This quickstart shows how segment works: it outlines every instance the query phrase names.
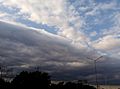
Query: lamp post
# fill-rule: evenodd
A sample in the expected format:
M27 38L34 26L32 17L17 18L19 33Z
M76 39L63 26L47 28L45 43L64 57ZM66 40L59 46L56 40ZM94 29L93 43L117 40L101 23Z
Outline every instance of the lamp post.
M99 59L103 57L104 56L99 56L101 57L95 58L97 59L87 58L94 61L94 65L95 73L96 84L96 88L99 89L98 79L97 72L97 68L96 63Z

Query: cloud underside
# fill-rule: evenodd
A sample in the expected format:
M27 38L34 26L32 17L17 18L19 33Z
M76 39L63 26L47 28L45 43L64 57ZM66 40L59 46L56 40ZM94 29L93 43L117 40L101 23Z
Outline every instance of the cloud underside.
M40 66L40 69L48 72L54 74L54 77L58 79L63 79L63 77L67 79L78 78L85 76L85 78L92 79L94 76L94 71L92 61L88 60L87 57L95 59L101 55L105 55L103 59L98 63L99 71L99 77L104 78L101 76L105 74L114 79L118 79L119 71L120 45L120 7L119 3L115 0L110 2L104 1L106 2L98 2L94 0L51 0L53 1L45 0L0 0L0 20L9 22L7 23L4 22L0 21L0 58L1 62L4 62L10 66L14 66L12 67L22 69L31 68L36 66ZM41 29L29 28L25 26L20 25L27 25L32 23L36 24L49 27L53 27L57 31L56 35L46 32L49 28ZM12 25L8 23L12 23L13 23L18 25ZM111 67L114 70L110 70Z
M52 78L56 80L68 80L85 78L86 79L90 79L94 78L94 70L93 61L92 61L86 58L88 57L91 58L95 58L99 56L100 55L91 50L85 49L77 49L70 41L59 36L48 33L43 30L34 29L26 27L22 27L20 26L14 25L7 23L1 21L0 24L0 59L1 61L0 62L7 66L12 67L17 71L19 71L29 69L34 69L38 67L39 67L39 70L49 72L49 73L54 76ZM109 73L110 75L107 77L112 77L114 80L114 76L118 76L115 74L117 71L117 70L120 66L118 66L119 62L119 60L105 56L98 64L99 74L100 78L104 78L102 76ZM111 72L110 68L113 68L113 72Z
M23 69L35 67L40 67L41 69L42 70L47 71L51 73L56 71L57 70L58 72L62 72L62 70L72 70L80 68L78 67L83 67L89 64L85 61L80 59L84 59L83 55L87 55L83 53L82 54L82 49L80 50L76 49L70 42L70 41L63 38L59 36L50 34L46 32L41 30L24 27L9 24L4 22L0 22L0 60L1 60L0 62L4 64L12 67L16 69ZM85 50L84 48L83 50Z

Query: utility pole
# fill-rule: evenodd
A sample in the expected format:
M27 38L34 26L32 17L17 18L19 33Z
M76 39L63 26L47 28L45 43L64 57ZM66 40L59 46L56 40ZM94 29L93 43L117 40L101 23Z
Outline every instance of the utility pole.
M97 59L87 58L93 61L94 63L95 75L96 84L96 88L99 89L98 79L97 72L97 68L96 64L99 59L103 57L104 56L99 56L101 57L95 58Z

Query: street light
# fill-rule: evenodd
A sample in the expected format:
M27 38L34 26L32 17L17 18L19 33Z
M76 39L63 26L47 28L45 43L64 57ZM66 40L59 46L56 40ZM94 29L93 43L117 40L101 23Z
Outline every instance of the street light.
M89 59L94 61L95 74L96 78L96 88L99 89L98 81L97 72L97 68L96 64L97 60L98 60L104 56L101 56L95 59L90 58L86 57Z

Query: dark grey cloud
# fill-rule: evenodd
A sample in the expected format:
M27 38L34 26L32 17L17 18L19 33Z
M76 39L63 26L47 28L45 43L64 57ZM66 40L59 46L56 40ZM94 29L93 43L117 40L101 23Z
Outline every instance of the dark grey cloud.
M94 72L94 68L93 61L90 60L85 57L89 57L91 58L95 57L98 57L99 55L93 51L92 51L89 49L78 49L73 46L70 42L70 41L58 36L49 34L44 31L39 30L20 26L14 25L4 22L0 21L0 62L7 65L8 66L12 67L16 70L32 69L38 66L40 71L45 71L49 72L52 76L53 79L58 80L64 80L83 79L93 80L93 79L95 76ZM105 56L97 63L97 64L99 79L103 79L105 75L106 76L115 81L115 79L118 81L120 77L120 72L119 67L120 69L119 63L120 65L120 60L118 59L112 58Z

